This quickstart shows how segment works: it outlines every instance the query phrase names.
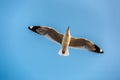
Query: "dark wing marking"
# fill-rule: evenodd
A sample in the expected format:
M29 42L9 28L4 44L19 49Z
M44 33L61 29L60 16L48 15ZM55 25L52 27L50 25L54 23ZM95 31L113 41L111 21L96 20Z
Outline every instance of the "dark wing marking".
M29 26L31 27L27 27L34 32L35 32L41 35L46 36L46 37L51 39L55 41L56 42L61 44L62 42L63 34L58 33L55 29L45 26Z
M90 51L99 53L103 53L102 49L101 49L96 45L92 42L86 39L82 38L71 38L70 44L69 45L70 47L79 48L84 48Z

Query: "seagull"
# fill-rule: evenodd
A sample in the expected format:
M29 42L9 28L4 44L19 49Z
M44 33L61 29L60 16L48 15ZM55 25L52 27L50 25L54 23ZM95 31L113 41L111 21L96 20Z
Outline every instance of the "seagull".
M68 49L69 47L74 48L82 48L92 52L95 52L100 54L104 53L102 49L101 49L95 44L91 41L88 40L84 38L75 38L70 35L70 29L68 25L68 27L65 33L66 34L62 34L58 32L54 29L50 27L46 26L29 26L28 29L40 35L42 35L53 41L54 41L60 44L61 46L59 53L59 55L64 56L69 56L69 50Z

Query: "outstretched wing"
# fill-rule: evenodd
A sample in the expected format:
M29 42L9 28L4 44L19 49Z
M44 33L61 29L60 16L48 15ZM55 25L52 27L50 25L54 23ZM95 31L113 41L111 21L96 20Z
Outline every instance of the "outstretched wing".
M70 44L69 45L70 47L79 48L84 48L90 51L99 53L103 53L102 49L100 49L97 45L90 41L86 39L82 38L71 38Z
M58 33L55 29L45 26L31 26L27 28L30 29L30 30L39 34L45 36L50 39L51 39L56 42L60 44L62 43L63 34Z

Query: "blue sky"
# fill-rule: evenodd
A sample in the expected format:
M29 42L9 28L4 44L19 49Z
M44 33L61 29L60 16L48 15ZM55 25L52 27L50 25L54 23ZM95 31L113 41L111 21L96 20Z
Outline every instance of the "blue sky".
M119 38L120 30L120 22L119 24L120 18L120 9L119 0L0 0L0 37L0 80L120 80L120 50L119 46L120 36ZM85 50L73 49L69 49L70 55L69 57L62 57L58 55L58 53L60 46L48 40L44 37L36 34L27 29L31 25L39 25L44 26L42 25L50 26L54 28L59 32L64 34L67 26L70 26L71 31L71 35L77 37L84 37L94 42L98 45L103 49L105 53L101 55L90 52Z

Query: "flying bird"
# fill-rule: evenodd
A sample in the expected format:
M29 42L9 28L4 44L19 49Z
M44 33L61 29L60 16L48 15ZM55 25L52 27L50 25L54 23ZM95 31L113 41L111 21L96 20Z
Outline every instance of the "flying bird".
M69 56L69 52L68 48L70 47L75 48L83 48L89 51L90 51L102 54L103 52L103 50L101 49L95 44L91 41L88 40L84 38L75 38L70 35L70 28L68 27L65 34L62 34L58 32L54 29L50 27L46 26L30 26L27 28L34 32L44 36L47 37L47 38L52 40L60 44L61 46L61 48L59 52L59 55L64 56Z

